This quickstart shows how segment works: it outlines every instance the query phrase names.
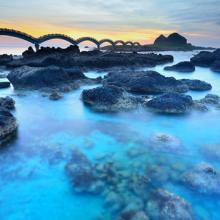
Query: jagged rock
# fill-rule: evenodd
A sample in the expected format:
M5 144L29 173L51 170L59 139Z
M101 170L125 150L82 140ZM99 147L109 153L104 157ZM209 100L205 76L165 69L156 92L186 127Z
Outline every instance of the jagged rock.
M190 204L182 198L174 194L169 192L162 189L159 189L154 192L153 192L149 201L147 201L146 210L146 214L147 212L150 218L150 219L155 220L163 219L164 220L194 220L194 213Z
M171 71L186 72L191 72L195 71L195 66L190 62L188 62L184 61L186 62L181 62L172 66L168 66L163 69L166 70Z
M37 89L41 88L48 87L58 86L65 83L71 83L75 80L79 80L86 79L86 78L82 72L78 69L64 69L56 67L49 67L45 68L37 67L31 67L26 66L18 68L17 68L13 70L8 74L8 78L9 80L13 85L15 89Z
M215 105L219 104L220 100L220 97L217 95L213 94L210 94L206 95L202 100L201 98L200 103L206 104Z
M211 52L206 51L202 51L196 55L195 56L191 58L191 62L195 65L198 66L209 67L214 63L215 59L216 59L214 54Z
M35 52L31 46L29 47L28 48L28 49L22 53L22 55L24 58L32 56L36 55L35 54ZM37 52L36 51L36 53L37 53Z
M208 194L220 194L220 172L218 171L213 167L209 164L205 163L201 163L190 170L184 173L181 178L181 181L188 186L194 190L195 190L201 193Z
M6 88L10 87L10 82L0 82L0 89L5 88Z
M3 108L8 109L6 110L11 110L15 109L15 101L10 97L8 96L4 98L2 96L0 99L0 107Z
M193 80L187 79L183 79L179 81L183 82L182 83L187 85L190 90L201 91L211 90L212 88L211 84L208 83L200 80Z
M49 99L52 100L58 100L64 97L63 96L61 93L60 93L56 91L52 92L49 96Z
M142 71L136 72L127 71L124 71L120 72L112 72L110 73L104 78L103 83L105 85L112 85L117 86L123 88L127 91L137 93L153 93L174 92L186 92L188 91L188 87L180 81L175 79L174 77L166 77L154 71L145 71L147 72Z
M152 99L148 102L147 102L146 106L150 108L156 112L163 113L174 113L172 114L184 113L190 110L193 104L193 101L191 96L177 93L166 93L161 95L160 95Z
M97 111L108 112L114 112L122 110L127 110L131 109L136 108L139 103L139 98L137 98L130 96L121 88L114 86L101 86L103 87L98 87L93 89L85 90L83 90L82 94L82 98L84 103L90 106L95 110Z

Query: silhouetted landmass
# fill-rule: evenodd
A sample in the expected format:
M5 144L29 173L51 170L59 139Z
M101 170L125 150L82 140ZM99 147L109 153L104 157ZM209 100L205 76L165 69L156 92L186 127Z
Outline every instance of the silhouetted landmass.
M157 38L155 40L153 44L140 46L116 46L116 49L122 51L130 50L141 51L187 51L198 50L202 50L207 49L205 50L210 50L215 49L210 47L205 47L195 46L188 42L186 38L181 35L177 33L173 33L166 37L163 35L161 35ZM101 49L106 49L108 50L112 48L111 46L107 46Z

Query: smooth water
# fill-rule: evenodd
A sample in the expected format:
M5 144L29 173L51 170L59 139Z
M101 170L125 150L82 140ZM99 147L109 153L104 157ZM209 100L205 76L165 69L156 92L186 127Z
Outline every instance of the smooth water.
M112 114L102 114L91 111L88 107L84 106L80 98L81 90L95 86L85 86L78 90L65 94L64 98L58 101L51 101L44 97L38 92L16 92L11 88L0 91L2 97L9 95L15 99L17 108L14 112L19 124L17 138L11 143L0 149L0 220L7 220L49 220L71 220L75 219L86 220L94 220L97 216L102 215L102 219L107 219L105 213L109 211L103 205L103 199L98 196L75 194L64 168L71 155L71 149L77 147L93 161L105 156L117 162L128 172L135 166L140 164L149 166L158 165L164 175L171 173L172 167L185 166L191 166L203 161L208 162L220 169L220 164L216 161L211 161L202 153L201 148L205 143L220 143L220 111L213 109L208 112L194 112L181 116L169 116L155 114L141 108L131 112ZM159 182L159 186L181 196L191 203L198 219L218 220L220 215L220 198L201 195L174 181L167 180ZM148 155L131 159L127 155L127 150L137 146L139 140L146 140L154 133L166 133L176 136L183 142L184 152L177 154L154 151L149 151ZM214 89L210 92L220 95L220 76L206 68L196 68L196 72L187 74L163 71L163 64L152 69L168 76L173 76L177 78L192 78L204 80L212 84ZM187 60L192 56L193 52L166 52L175 56L175 62ZM189 92L195 99L204 97L207 92ZM86 72L86 75L93 77L106 73Z

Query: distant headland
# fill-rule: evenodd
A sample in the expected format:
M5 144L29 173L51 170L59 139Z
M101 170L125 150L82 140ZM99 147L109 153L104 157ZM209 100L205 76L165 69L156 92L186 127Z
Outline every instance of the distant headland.
M168 36L161 35L155 39L154 43L152 44L146 45L142 45L138 47L138 51L183 51L202 50L212 50L216 48L209 47L195 46L188 42L186 38L178 33L173 33ZM129 50L130 48L129 46L121 47L123 46L117 45L117 49L120 50ZM111 48L108 46L104 48L106 49Z

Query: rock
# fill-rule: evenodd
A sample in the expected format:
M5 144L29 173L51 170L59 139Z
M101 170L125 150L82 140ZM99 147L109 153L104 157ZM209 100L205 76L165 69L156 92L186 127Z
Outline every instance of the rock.
M159 189L152 193L152 194L149 201L147 202L146 209L146 213L148 213L150 219L155 220L160 220L158 219L165 220L191 220L195 219L193 211L191 205L186 201L182 198L174 194L169 192L162 189Z
M126 94L124 90L118 87L114 86L101 86L103 87L99 87L92 89L87 90L83 90L82 95L83 102L88 105L92 107L94 110L104 112L114 112L122 110L127 110L132 109L137 107L138 103L138 99L137 99Z
M135 211L137 212L131 211L124 212L126 211L122 212L118 220L149 220L148 216L142 211Z
M183 149L183 145L181 141L176 137L165 133L158 133L154 135L150 138L150 148L157 151L164 152L174 153L181 152Z
M207 112L209 110L207 106L203 103L199 102L201 101L195 100L194 99L193 107L194 109L202 112Z
M22 56L25 58L32 56L36 55L35 54L35 53L32 47L31 46L27 48L29 49L25 51L22 53ZM37 52L36 51L36 53L37 53Z
M111 191L106 195L104 203L106 207L110 208L113 212L115 212L119 211L124 207L124 203L123 199L121 195L113 191Z
M88 159L82 152L77 149L73 149L73 151L71 159L67 164L65 168L68 175L70 176L71 182L76 192L84 192L91 193L90 189L92 188L93 193L94 191L93 184L95 183L96 179L95 175L93 172L93 167L91 163Z
M190 59L193 64L197 66L210 67L211 65L215 60L216 59L214 54L211 52L206 51L202 51Z
M3 108L8 109L6 110L11 110L15 109L15 101L10 97L8 96L4 98L2 96L0 99L0 107Z
M215 72L220 73L220 57L219 60L215 60L211 65L211 70Z
M0 82L0 89L5 88L6 88L10 87L10 82Z
M65 49L61 51L58 51L54 48L45 48L41 49L36 53L34 55L28 56L22 59L14 60L6 64L9 67L20 67L24 65L34 67L47 67L52 65L57 66L64 68L87 68L85 69L92 68L109 68L123 66L138 66L142 65L152 67L161 64L167 63L173 61L173 56L149 53L147 54L129 53L131 54L125 53L116 53L112 52L108 53L100 52L84 52L80 53L76 52L66 52Z
M64 97L63 96L61 93L60 93L56 91L52 92L49 96L49 99L52 100L58 100Z
M8 78L9 80L13 85L15 89L37 89L47 87L51 87L60 85L66 83L71 82L71 84L74 80L78 80L87 79L84 75L80 70L76 69L64 69L56 67L46 67L48 68L32 67L25 66L23 67L17 68L13 70L8 74Z
M13 61L13 56L12 55L2 54L4 55L0 55L0 65L6 65L10 62Z
M160 35L155 41L154 44L156 46L162 47L167 46L172 47L172 46L174 47L181 46L181 47L189 45L187 43L187 39L179 34L177 33L173 33L171 34L166 38L164 35Z
M188 91L188 87L180 81L177 80L173 77L166 77L154 71L143 71L135 72L127 71L123 71L121 72L112 72L110 73L104 78L103 83L105 85L112 85L120 87L125 89L126 91L136 93L148 93L146 94L169 92L186 92Z
M208 145L204 145L202 148L202 151L204 155L205 156L211 160L217 161L220 162L220 144L206 144Z
M1 145L9 140L15 135L17 128L17 123L15 118L14 117L6 108L0 107L0 145Z
M219 104L220 100L220 97L217 95L211 94L206 95L203 99L200 100L201 103L206 104L215 105Z
M201 91L211 90L212 88L211 84L208 83L200 80L193 80L187 79L183 79L179 81L183 82L182 83L187 85L190 90Z
M184 61L186 62L181 62L172 66L168 66L163 69L166 70L171 71L184 72L194 72L195 70L195 66L190 62L188 62Z
M188 112L191 108L193 104L193 101L191 96L177 93L166 93L161 95L160 95L150 100L146 105L146 106L150 108L156 112L163 113L176 114Z
M220 173L213 167L209 164L205 163L201 163L190 170L184 173L181 178L181 181L186 185L200 193L209 194L220 194Z

